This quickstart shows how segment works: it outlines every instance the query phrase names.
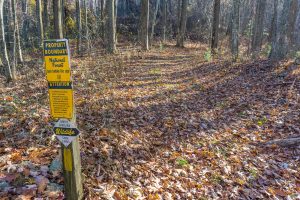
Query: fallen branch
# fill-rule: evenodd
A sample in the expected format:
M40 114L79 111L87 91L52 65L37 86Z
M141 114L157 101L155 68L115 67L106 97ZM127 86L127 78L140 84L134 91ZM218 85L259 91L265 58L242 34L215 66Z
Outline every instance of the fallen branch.
M277 145L283 147L293 147L299 145L300 145L300 137L296 137L298 138L290 138L286 139L274 140L267 142L266 145Z

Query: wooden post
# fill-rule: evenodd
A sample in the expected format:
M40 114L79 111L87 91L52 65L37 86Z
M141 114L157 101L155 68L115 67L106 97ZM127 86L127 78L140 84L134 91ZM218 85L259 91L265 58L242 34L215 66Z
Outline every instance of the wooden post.
M79 138L77 137L67 148L62 145L62 155L63 165L64 183L65 195L66 199L71 200L78 200L83 198L82 178L81 177L81 162L80 153Z

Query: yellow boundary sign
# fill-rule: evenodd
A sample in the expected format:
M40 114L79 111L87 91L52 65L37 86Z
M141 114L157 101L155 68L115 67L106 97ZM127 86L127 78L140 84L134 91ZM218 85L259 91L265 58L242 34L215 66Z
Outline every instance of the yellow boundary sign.
M70 54L69 47L67 39L61 39L59 40L48 40L44 41L44 50L45 68L49 91L49 96L51 115L54 118L58 118L72 119L74 112L74 107L73 92L71 72L70 61Z
M44 53L45 65L47 81L52 82L71 82L71 76L70 61L68 41L65 39L61 39L63 40L48 40L44 41Z

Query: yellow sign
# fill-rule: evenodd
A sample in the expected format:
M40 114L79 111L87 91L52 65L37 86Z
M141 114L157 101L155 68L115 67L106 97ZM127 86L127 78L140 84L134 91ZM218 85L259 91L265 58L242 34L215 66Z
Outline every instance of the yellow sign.
M71 80L70 60L69 55L69 50L68 43L66 39L61 39L63 40L48 40L44 42L44 52L45 64L47 80L50 81L57 81L70 82Z
M49 96L50 100L51 116L54 118L61 118L72 119L73 115L73 96L72 83L70 82L50 82L48 83L49 89Z
M70 149L64 149L64 169L69 172L72 172L72 153Z

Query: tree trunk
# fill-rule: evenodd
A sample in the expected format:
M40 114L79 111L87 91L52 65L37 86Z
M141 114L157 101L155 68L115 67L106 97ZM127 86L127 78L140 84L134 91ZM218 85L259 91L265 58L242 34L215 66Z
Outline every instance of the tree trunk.
M220 0L215 0L214 3L214 13L213 20L212 33L211 50L211 51L213 55L217 53L218 45L219 36L218 38L219 32L220 15Z
M44 0L43 3L43 20L44 24L43 22L44 28L44 38L47 38L48 29L49 25L49 20L48 5L48 0Z
M295 44L296 39L296 34L295 30L296 26L296 22L299 10L298 1L299 0L292 0L292 1L289 14L289 18L288 23L289 23L288 32L287 31L290 46L294 46Z
M28 18L29 8L28 4L28 0L22 0L22 15L23 19L22 28L22 36L23 44L26 48L28 45L28 37L29 23L30 23Z
M87 43L87 48L90 49L89 35L88 20L88 10L87 1L85 0L83 1L84 7L84 20L85 24L84 22L85 26L85 39Z
M16 63L18 62L23 63L23 58L21 44L20 37L20 33L18 23L16 7L16 3L15 0L13 0L12 3L13 19L14 27L14 31L16 43L15 49L17 56Z
M37 22L37 26L39 37L39 46L41 47L43 46L44 34L43 27L42 10L42 5L41 0L36 0L36 12Z
M240 0L233 0L233 5L232 22L231 39L231 47L232 59L234 62L237 61L239 54L239 30L240 14L239 9L240 11Z
M151 33L150 40L152 44L154 33L155 27L157 22L156 21L159 7L160 1L161 0L156 0L155 10L153 14L152 22Z
M16 74L17 58L16 54L17 42L17 29L16 11L16 4L15 0L11 0L11 9L12 13L13 29L12 27L13 33L13 46L12 57L11 68L13 79L14 81L16 78Z
M118 11L117 13L118 9L118 0L114 0L115 2L115 7L114 20L115 32L117 32L117 23ZM117 45L117 34L115 34L116 39L115 37L115 42Z
M108 18L106 22L107 28L107 33L106 33L108 40L107 47L107 51L110 53L115 53L116 49L115 34L116 33L115 28L115 18L114 14L115 14L114 8L115 10L115 4L114 6L115 1L113 0L109 0L108 2L107 0L106 10Z
M166 42L166 38L167 22L167 0L161 0L163 1L162 5L163 3L162 7L163 21L163 41L164 43Z
M141 27L140 33L141 32L140 40L141 38L141 43L143 50L149 50L149 37L148 33L149 23L149 0L141 0L141 21L140 19Z
M257 2L256 9L254 25L253 30L252 40L251 45L251 49L253 53L254 57L255 56L260 52L262 44L263 39L264 23L265 14L266 4L266 0L258 0Z
M65 12L65 0L60 0L62 13L61 16L61 21L63 29L63 35L66 36L66 33L67 29L66 31L65 20L66 19Z
M82 42L82 33L81 16L81 0L76 0L76 15L77 31L77 52L79 56L81 54Z
M5 34L6 39L6 43L7 47L9 53L7 54L12 54L14 49L13 48L13 31L14 33L13 26L13 19L12 8L12 4L11 0L8 0L4 1L4 23L6 35ZM10 56L9 59L11 58Z
M105 10L106 3L105 5L105 0L100 0L101 4L101 14L100 18L101 16L100 22L101 20L101 35L103 39L105 35L105 12L106 8Z
M0 39L0 48L1 54L0 52L0 57L2 64L4 67L5 75L7 79L7 82L9 82L13 80L13 77L11 68L8 56L8 54L6 42L4 26L4 16L3 14L4 0L0 0Z
M273 5L274 9L271 23L271 27L269 31L269 39L268 39L270 43L276 42L277 36L276 29L277 31L278 15L278 0L274 0Z
M178 37L180 30L181 17L182 5L182 0L178 0L177 9L177 22L176 33L176 37Z
M97 32L100 32L101 30L101 0L97 0L96 5L96 16L97 28Z
M269 57L270 57L271 60L279 60L284 59L288 51L287 47L288 45L288 40L287 36L288 26L289 11L291 6L291 1L293 0L284 0L283 8L279 24L275 31L276 33L276 37L272 38L274 39L272 42L272 49ZM277 35L278 33L278 37Z
M180 47L184 47L185 34L186 30L187 16L187 10L188 4L188 0L182 0L181 12L180 17L180 21L179 32L177 36L177 42L176 46Z
M54 38L57 39L61 39L63 38L63 34L62 19L62 11L61 4L62 6L61 0L53 0L53 7L54 23L54 34L55 32Z

